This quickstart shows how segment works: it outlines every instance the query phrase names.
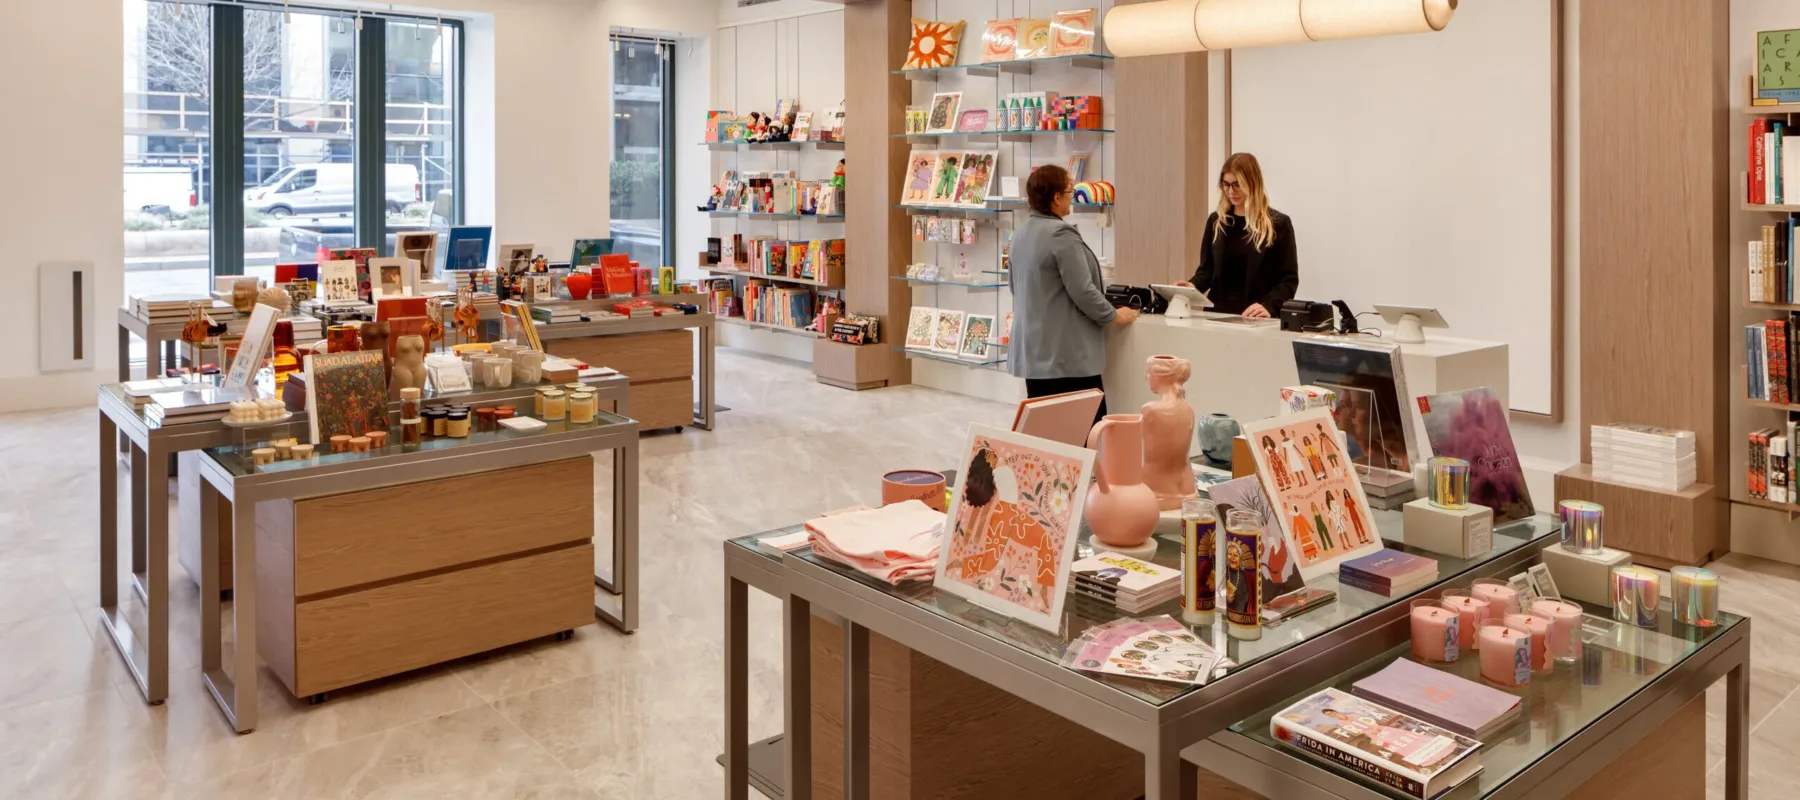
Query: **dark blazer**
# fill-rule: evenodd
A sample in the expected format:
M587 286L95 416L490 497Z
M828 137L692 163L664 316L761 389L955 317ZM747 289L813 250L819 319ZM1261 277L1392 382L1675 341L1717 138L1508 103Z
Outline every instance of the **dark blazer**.
M1249 302L1262 304L1272 317L1279 317L1282 303L1295 297L1299 281L1294 233L1290 217L1271 208L1269 212L1274 228L1274 238L1266 248L1248 254L1246 283ZM1224 257L1224 240L1214 238L1218 215L1215 211L1207 218L1200 263L1190 281L1197 290L1210 293L1217 286L1218 272Z

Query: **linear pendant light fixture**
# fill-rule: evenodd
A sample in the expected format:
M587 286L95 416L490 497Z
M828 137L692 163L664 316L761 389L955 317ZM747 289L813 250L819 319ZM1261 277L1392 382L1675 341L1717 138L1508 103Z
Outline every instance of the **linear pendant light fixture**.
M1448 24L1459 0L1157 0L1145 3L1114 6L1105 17L1103 28L1106 43L1115 57L1159 55L1317 41L1440 31Z

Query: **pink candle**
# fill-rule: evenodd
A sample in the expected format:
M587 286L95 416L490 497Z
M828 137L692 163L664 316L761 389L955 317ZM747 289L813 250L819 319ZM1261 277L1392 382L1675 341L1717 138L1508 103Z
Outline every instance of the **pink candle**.
M1414 600L1411 609L1411 639L1413 656L1422 661L1444 663L1456 661L1458 657L1460 625L1458 613L1440 605L1434 600Z
M1479 637L1482 641L1481 654L1481 673L1484 678L1498 685L1508 687L1523 685L1530 680L1531 635L1528 631L1503 625L1484 625L1479 632Z
M1572 662L1579 660L1580 654L1583 613L1581 606L1571 601L1542 599L1533 603L1530 615L1546 618L1550 623L1548 646L1552 658L1557 661Z
M1501 623L1506 614L1523 613L1518 592L1502 582L1491 579L1479 579L1470 587L1471 594L1475 597L1487 600L1489 604L1487 620L1495 624Z
M1441 602L1446 607L1458 613L1462 645L1472 651L1479 651L1479 637L1474 635L1480 624L1486 620L1489 605L1486 600L1474 597L1460 590L1446 591Z
M1551 622L1546 618L1525 614L1508 614L1505 618L1505 625L1509 628L1527 630L1530 634L1530 655L1531 671L1535 674L1542 674L1550 672L1553 666L1548 640Z

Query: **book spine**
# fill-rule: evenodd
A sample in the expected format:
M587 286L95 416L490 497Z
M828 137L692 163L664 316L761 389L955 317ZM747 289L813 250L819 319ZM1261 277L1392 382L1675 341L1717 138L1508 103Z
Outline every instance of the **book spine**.
M1773 290L1773 268L1775 252L1775 244L1774 225L1763 226L1762 266L1765 302L1773 302L1775 298Z
M1784 186L1782 182L1782 174L1780 166L1783 158L1782 145L1785 124L1778 120L1773 120L1770 125L1769 138L1769 156L1767 162L1768 177L1773 187L1772 197L1774 204L1780 204L1784 202Z
M1791 451L1796 441L1796 423L1791 420L1786 423L1786 435L1790 450L1787 461L1788 468L1787 483L1789 496L1787 502L1793 505L1796 501L1796 487L1800 485L1796 483L1796 478L1800 476L1800 471L1796 467L1796 460Z
M1770 499L1776 503L1789 503L1789 495L1787 483L1788 459L1788 441L1784 434L1770 437Z
M1761 168L1763 172L1764 198L1762 202L1771 205L1775 203L1775 193L1776 189L1773 176L1769 168L1772 162L1773 150L1773 144L1769 126L1765 123L1763 131L1763 138L1762 151L1760 155Z
M1364 757L1361 753L1340 747L1333 743L1315 738L1303 729L1288 726L1277 721L1276 725L1287 734L1285 738L1302 750L1342 766L1421 800L1426 800L1424 783L1415 778L1396 771L1380 763ZM1277 738L1284 738L1278 733Z
M1764 172L1764 133L1767 127L1766 120L1758 118L1749 125L1749 155L1750 159L1748 184L1749 188L1748 202L1755 204L1766 204Z
M1786 321L1782 320L1770 320L1765 326L1769 356L1769 369L1771 394L1774 402L1789 403L1787 385Z
M1339 581L1341 585L1348 586L1384 596L1392 596L1392 591L1389 585L1366 580L1351 575L1339 574Z

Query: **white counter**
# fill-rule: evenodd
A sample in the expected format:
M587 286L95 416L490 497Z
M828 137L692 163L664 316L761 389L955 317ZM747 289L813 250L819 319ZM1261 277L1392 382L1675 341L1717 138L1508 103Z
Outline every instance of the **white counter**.
M1241 423L1274 416L1280 401L1279 388L1300 383L1291 343L1305 335L1281 331L1277 325L1251 327L1210 322L1202 318L1169 319L1159 315L1142 315L1133 325L1108 331L1108 365L1104 376L1109 410L1114 413L1132 413L1153 398L1145 379L1145 361L1151 355L1174 355L1190 360L1194 372L1186 387L1188 399L1198 415L1225 413ZM1495 387L1504 403L1509 400L1507 344L1433 336L1430 330L1425 344L1401 344L1402 365L1408 393L1415 396L1485 386ZM1417 454L1427 450L1418 413L1408 412ZM1352 336L1346 340L1378 342L1383 340L1368 336ZM1402 399L1406 408L1416 408L1412 397Z

